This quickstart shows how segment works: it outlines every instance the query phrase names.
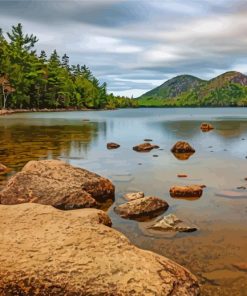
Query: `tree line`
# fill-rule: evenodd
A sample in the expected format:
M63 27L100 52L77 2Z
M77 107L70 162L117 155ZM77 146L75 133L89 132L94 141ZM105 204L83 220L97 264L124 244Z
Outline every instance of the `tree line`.
M0 108L18 108L22 109L36 108L40 109L47 108L73 108L81 109L85 108L98 109L110 109L126 107L137 107L137 101L126 97L116 96L107 93L107 83L100 83L87 66L83 65L70 65L69 58L65 53L61 58L55 49L48 57L45 51L41 51L38 55L35 46L38 41L37 37L33 35L24 34L22 24L16 26L12 26L11 31L4 34L1 28L0 30Z

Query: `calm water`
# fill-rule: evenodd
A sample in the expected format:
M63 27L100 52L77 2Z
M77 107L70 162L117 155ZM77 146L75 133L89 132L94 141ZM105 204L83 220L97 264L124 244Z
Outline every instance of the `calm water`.
M155 251L176 261L194 272L201 282L203 295L247 295L247 272L236 268L232 265L239 262L247 262L247 190L236 188L240 186L247 186L247 181L243 180L247 175L247 108L237 109L233 108L221 109L154 109L134 109L111 111L53 113L30 113L0 117L0 162L12 168L12 174L21 169L26 162L32 159L59 158L73 165L88 169L110 178L116 186L116 202L107 210L113 221L113 226L127 235L132 242L143 248ZM113 211L113 206L125 202L121 195L132 190L144 191L146 195L153 195L161 197L169 203L170 207L166 214L173 213L186 221L195 224L200 229L194 233L179 234L173 237L150 236L143 230L144 224L119 218ZM178 184L197 184L195 183L208 185L200 199L191 201L173 199L169 197L169 187ZM178 160L170 152L171 147L177 140L186 140L196 149L196 153L187 161ZM164 150L154 150L149 153L139 153L132 150L132 146L143 142L144 138L150 138ZM202 121L210 121L217 129L208 133L202 133L199 128ZM122 145L118 150L106 150L106 143L114 141ZM0 186L3 186L10 175L0 177ZM189 174L187 179L177 179L177 173ZM231 191L232 197L217 194ZM91 121L82 121L87 118ZM152 156L158 154L157 158Z

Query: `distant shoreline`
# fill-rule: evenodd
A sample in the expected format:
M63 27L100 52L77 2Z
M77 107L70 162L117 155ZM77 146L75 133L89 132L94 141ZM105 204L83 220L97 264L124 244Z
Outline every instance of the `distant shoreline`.
M5 116L20 113L25 113L50 112L66 112L87 111L113 111L119 109L123 109L121 108L113 109L98 109L80 108L82 109L74 108L66 108L48 109L46 108L42 109L38 109L34 108L32 109L0 109L0 116ZM159 109L157 108L168 109L172 109L170 108L179 109L187 109L194 108L192 109L215 108L225 108L223 109L232 108L247 108L247 106L196 106L147 106L138 106L140 107L130 108L123 108L124 109L147 109L152 108Z
M115 109L96 109L80 108L82 109L74 108L66 108L48 109L47 108L41 109L34 108L32 109L0 109L0 116L5 116L14 114L19 113L26 113L45 112L66 112L85 111L100 111L113 110L117 110Z
M151 106L146 106L130 107L124 108L104 109L83 108L53 108L49 109L47 108L39 109L35 108L29 109L0 109L0 116L5 116L20 113L25 113L52 112L67 112L86 111L112 111L120 109L147 109L151 108L158 109L195 109L212 108L210 109L221 108L225 109L230 108L239 108L237 109L243 108L247 108L247 106L153 106L149 105Z

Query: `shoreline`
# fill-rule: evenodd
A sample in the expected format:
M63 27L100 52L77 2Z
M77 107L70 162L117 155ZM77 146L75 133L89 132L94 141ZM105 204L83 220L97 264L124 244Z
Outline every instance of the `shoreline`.
M79 108L81 109L75 108L62 108L50 109L46 108L42 109L32 108L34 109L0 109L0 116L5 116L14 114L19 113L27 113L48 112L66 112L87 111L112 111L117 110L122 108L110 109L99 109ZM223 106L225 107L213 106L215 107L210 106L206 107L207 106L201 107L177 107L151 106L138 106L140 107L132 108L123 108L126 109L146 109L151 108L149 109L155 108L168 109L172 108L181 109L187 109L191 108L195 109L212 108L225 108L223 109L232 108L236 108L240 109L243 108L247 108L247 106Z
M91 109L83 108L79 109L69 108L46 109L48 108L41 109L38 109L34 108L32 109L0 109L0 116L5 116L14 114L19 113L27 113L44 112L67 112L84 111L100 111L113 110L117 110L115 109Z

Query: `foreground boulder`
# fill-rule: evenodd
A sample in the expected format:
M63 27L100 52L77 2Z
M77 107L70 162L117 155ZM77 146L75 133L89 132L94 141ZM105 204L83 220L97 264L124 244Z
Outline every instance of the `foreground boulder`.
M183 141L179 141L172 147L171 152L174 153L195 153L195 149L188 143Z
M120 147L120 145L116 143L110 142L112 143L107 143L107 149L116 149Z
M126 237L117 231L100 224L102 212L95 209L85 209L66 212L57 210L51 207L37 204L21 204L23 205L7 206L0 205L0 233L2 234L0 242L0 259L1 263L0 274L0 296L38 295L61 296L67 295L116 296L134 295L132 296L155 295L164 296L173 295L190 296L199 295L199 287L196 278L186 269L166 258L148 251L141 250L130 243Z
M151 143L144 143L133 147L133 151L134 150L138 152L148 152L154 149L158 149L159 147L160 146L149 144Z
M166 201L156 197L152 197L148 196L150 197L145 197L134 200L118 206L114 208L115 212L121 216L123 218L129 219L146 220L147 218L151 218L156 217L168 209L169 206Z
M174 198L200 198L203 192L203 188L202 190L203 185L191 185L187 186L174 186L170 188L170 196Z
M30 202L51 205L57 208L66 210L80 208L93 207L97 207L97 201L103 201L114 198L114 186L109 180L98 175L83 169L73 167L61 161L55 160L45 160L43 161L30 161L21 171L11 178L4 189L0 193L0 203L8 205Z
M203 132L207 132L214 129L213 125L209 123L202 123L200 127Z
M8 172L9 170L6 166L0 163L0 174L4 174Z

